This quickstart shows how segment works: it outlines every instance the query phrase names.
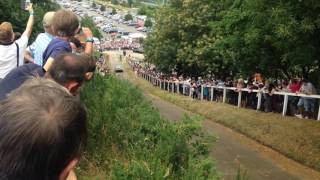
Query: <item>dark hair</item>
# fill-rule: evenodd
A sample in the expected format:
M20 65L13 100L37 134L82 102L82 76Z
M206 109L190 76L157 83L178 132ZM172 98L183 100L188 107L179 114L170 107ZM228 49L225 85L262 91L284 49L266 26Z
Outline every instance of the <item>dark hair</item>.
M96 68L96 59L95 61L94 57L86 55L82 55L83 57L86 61L88 65L87 73L88 72L95 72Z
M15 180L31 179L34 180L56 180L67 165L74 159L80 157L86 145L87 138L86 117L86 113L85 109L78 100L67 92L67 90L53 81L40 78L32 79L23 84L20 88L11 93L8 98L0 103L0 179Z
M58 10L54 15L52 22L53 32L54 30L55 35L60 36L67 37L71 37L75 35L77 33L75 32L79 26L79 20L75 14L73 12L65 10Z
M77 48L83 48L82 44L81 44L80 40L74 37L71 37L70 40L71 44L72 42L76 47Z
M55 60L52 65L49 69L47 73L47 77L48 76L56 82L60 84L60 85L64 85L68 82L71 81L75 81L81 84L84 80L86 71L87 73L88 67L88 63L83 56L78 55L70 53L66 53L58 56Z
M17 40L21 38L22 34L19 32L14 32L14 40Z

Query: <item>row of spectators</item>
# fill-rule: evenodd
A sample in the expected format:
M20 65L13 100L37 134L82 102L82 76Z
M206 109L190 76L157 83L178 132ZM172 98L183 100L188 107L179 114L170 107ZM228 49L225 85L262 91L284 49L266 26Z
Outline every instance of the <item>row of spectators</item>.
M0 179L6 180L39 179L55 180L76 179L76 175L73 171L79 160L86 146L87 136L87 129L86 124L87 114L85 108L79 100L79 89L85 82L93 78L93 73L96 67L96 63L91 57L93 49L93 39L91 29L80 26L78 17L70 11L62 10L55 12L48 12L43 19L44 33L38 34L36 39L31 45L27 47L34 22L34 12L31 3L27 8L29 16L26 28L20 37L16 37L10 22L1 22L0 27L0 143ZM81 42L84 37L85 41Z
M189 77L177 76L177 74L173 74L169 76L157 71L155 66L141 63L137 61L130 60L129 62L131 66L137 74L146 74L162 81L161 87L170 91L179 92L195 99L201 99L202 94L204 100L211 100L219 102L223 101L223 89L212 89L211 86L222 87L227 87L234 88L234 90L227 90L226 98L226 102L234 105L238 105L238 100L239 90L242 94L240 103L241 107L256 109L258 101L258 93L253 91L262 92L262 101L260 109L265 112L282 112L284 96L275 94L278 92L286 92L300 94L313 95L317 94L317 90L311 82L304 78L294 78L290 80L263 80L262 76L258 73L254 74L252 78L245 80L241 78L237 79L228 78L224 79L220 79L212 77L203 79L202 77L194 78L196 77ZM315 108L318 102L314 98L308 97L304 97L290 96L287 114L290 115L294 115L300 118L313 119L316 117L317 112ZM154 81L153 84L160 86L159 82Z
M122 39L117 39L101 40L100 44L100 48L103 50L120 50L118 49L125 50L131 50L141 48L141 44L135 40L130 39L126 39L120 38Z

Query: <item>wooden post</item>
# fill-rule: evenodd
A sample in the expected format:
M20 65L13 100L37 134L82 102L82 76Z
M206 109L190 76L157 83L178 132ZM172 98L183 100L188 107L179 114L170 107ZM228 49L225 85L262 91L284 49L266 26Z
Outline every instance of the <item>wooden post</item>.
M243 91L239 90L238 95L238 106L240 109L241 105L242 92Z
M167 81L167 89L169 93L170 91L170 83L171 82Z
M284 116L286 116L288 103L288 97L287 93L284 97L283 109L282 114Z
M226 101L226 96L227 90L224 86L223 91L223 103L227 102Z
M258 95L257 109L258 110L260 110L261 106L262 96L262 92L258 92L257 96Z

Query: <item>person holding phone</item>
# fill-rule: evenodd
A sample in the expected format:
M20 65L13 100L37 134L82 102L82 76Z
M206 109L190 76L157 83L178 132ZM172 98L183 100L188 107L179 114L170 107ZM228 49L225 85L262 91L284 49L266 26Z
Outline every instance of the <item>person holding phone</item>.
M25 30L19 39L15 40L14 41L15 37L12 26L10 22L4 22L0 24L0 55L1 53L0 62L0 79L2 79L13 69L21 65L23 65L24 53L28 43L28 41L31 35L34 22L34 13L31 2L26 8L27 11L29 11L29 18Z
M71 37L72 38L82 30L83 34L86 39L85 49L84 51L86 55L91 55L93 47L93 38L92 31L88 28L81 28L79 20L77 16L73 12L66 10L60 10L55 13L53 19L52 24L54 35L56 36L48 45L46 49L43 54L43 67L45 71L48 71L57 56L64 53L69 53L73 51L70 44Z

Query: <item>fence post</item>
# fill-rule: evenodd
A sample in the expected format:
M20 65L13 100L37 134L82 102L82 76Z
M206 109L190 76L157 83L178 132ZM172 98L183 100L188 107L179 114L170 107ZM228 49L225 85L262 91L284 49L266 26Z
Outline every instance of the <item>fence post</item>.
M288 103L288 97L287 93L284 97L283 109L282 114L284 116L286 116Z
M226 101L226 94L227 90L224 86L223 91L223 103L227 102Z
M175 91L175 84L176 83L172 82L172 93L176 92Z
M170 92L170 83L171 82L167 81L167 91Z
M257 109L258 110L260 110L261 106L262 95L261 92L258 92L257 96L258 95Z
M211 86L211 94L210 101L213 101L213 86Z
M204 85L201 85L201 102L203 99L203 95L204 95L203 91L204 89Z
M241 107L241 103L242 93L241 88L238 93L238 107L240 108Z
M319 102L319 107L318 114L317 121L320 121L320 104Z
M180 84L178 82L174 84L176 84L176 93L179 94L180 94Z
M185 92L185 84L183 82L182 86L183 90L183 95L187 94Z

